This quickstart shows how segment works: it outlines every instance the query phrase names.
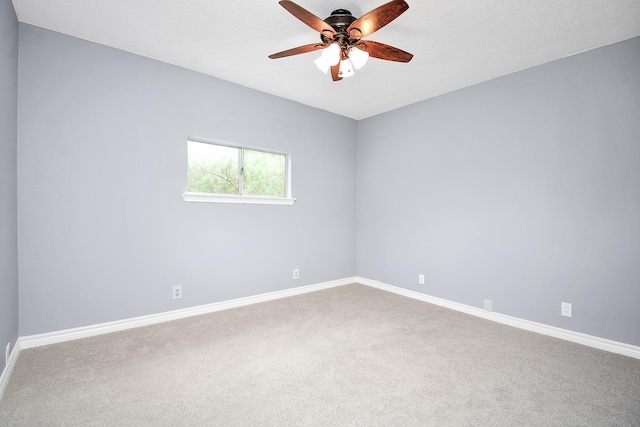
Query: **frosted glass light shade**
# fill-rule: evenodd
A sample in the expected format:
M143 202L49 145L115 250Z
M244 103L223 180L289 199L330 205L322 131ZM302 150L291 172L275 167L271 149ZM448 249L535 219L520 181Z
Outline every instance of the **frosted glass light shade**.
M350 59L348 58L341 61L340 62L340 67L339 71L338 76L344 78L352 76L355 74L353 68L354 68L352 63Z
M355 68L358 69L362 68L366 63L369 57L368 52L362 50L354 46L349 49L349 56Z
M337 43L333 43L322 51L322 55L330 66L337 65L340 60L341 55L340 48Z
M322 72L326 74L328 71L330 67L330 65L324 56L325 55L321 55L320 57L313 61L316 65Z

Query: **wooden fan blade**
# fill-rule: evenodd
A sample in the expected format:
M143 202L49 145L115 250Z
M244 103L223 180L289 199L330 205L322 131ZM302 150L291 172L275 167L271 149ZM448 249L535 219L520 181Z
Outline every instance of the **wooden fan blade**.
M276 59L294 55L306 53L324 48L326 45L319 43L310 44L301 46L283 51L270 55L269 54L269 58Z
M331 38L337 32L328 24L310 12L290 0L281 0L279 4L301 21L313 29Z
M386 25L395 19L410 7L408 5L404 0L394 0L369 12L356 20L348 27L347 31L352 39L359 39L368 36Z
M413 57L413 55L409 53L389 45L373 41L359 41L356 46L364 51L368 52L370 57L399 62L409 62Z
M334 81L338 81L343 79L339 75L340 63L337 64L331 67L331 72L332 80Z

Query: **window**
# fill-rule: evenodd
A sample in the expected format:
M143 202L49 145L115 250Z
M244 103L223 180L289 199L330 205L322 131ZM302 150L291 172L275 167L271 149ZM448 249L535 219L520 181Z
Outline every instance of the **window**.
M188 182L187 191L183 196L186 201L201 201L242 203L292 204L295 199L291 198L289 174L290 163L289 156L285 154L215 143L210 143L187 140L188 162Z

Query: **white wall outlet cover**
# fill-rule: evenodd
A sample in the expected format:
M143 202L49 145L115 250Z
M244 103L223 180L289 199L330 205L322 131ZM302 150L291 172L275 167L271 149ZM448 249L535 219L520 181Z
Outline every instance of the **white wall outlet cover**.
M425 285L425 278L424 274L419 274L418 277L418 283L423 285L424 283Z
M486 299L484 301L484 310L487 311L491 312L493 311L492 300Z
M299 279L299 269L294 269L293 272L293 279Z
M572 304L570 303L561 302L561 315L565 317L572 317Z
M178 299L182 298L182 286L174 286L173 289L173 299Z

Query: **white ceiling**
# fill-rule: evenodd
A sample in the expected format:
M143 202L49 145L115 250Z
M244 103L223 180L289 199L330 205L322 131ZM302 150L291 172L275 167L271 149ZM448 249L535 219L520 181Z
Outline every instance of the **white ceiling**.
M277 0L216 1L210 0L13 0L19 21L67 34L194 70L245 86L355 119L361 119L507 74L588 50L640 35L640 0L407 0L410 8L394 21L366 39L391 45L414 54L413 60L408 64L372 59L353 77L334 82L315 67L313 61L319 54L315 52L273 60L268 55L286 49L319 41L319 35L280 6ZM297 4L324 20L334 9L349 9L356 18L389 0L294 0Z

